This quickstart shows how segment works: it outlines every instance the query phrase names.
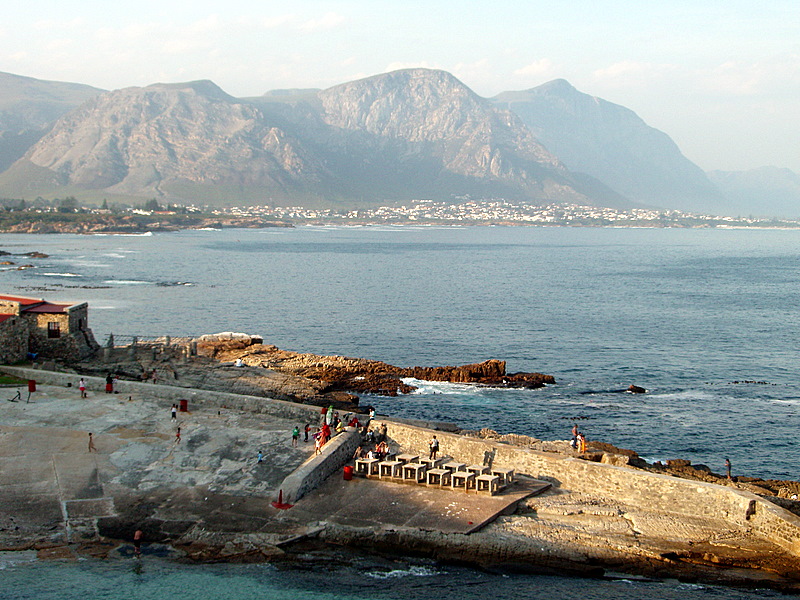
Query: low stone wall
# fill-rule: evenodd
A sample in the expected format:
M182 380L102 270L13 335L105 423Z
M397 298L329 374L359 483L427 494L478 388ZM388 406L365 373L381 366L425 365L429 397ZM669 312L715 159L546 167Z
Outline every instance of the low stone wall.
M271 415L288 420L297 420L298 424L309 423L316 424L319 420L319 407L256 396L250 396L156 384L123 380L118 380L115 385L115 390L124 395L134 395L140 393L157 396L170 403L177 403L181 400L187 400L189 408L198 407L217 409L224 407L232 409ZM70 384L75 387L77 396L77 385L81 377L77 374L31 368L0 366L0 370L24 379L34 380L46 385L66 386ZM105 378L84 376L89 392L104 393L105 387Z
M774 542L796 556L800 556L800 518L755 494L730 487L684 479L595 462L559 454L541 452L500 443L439 431L433 431L386 419L381 419L387 424L390 443L397 449L427 455L432 434L440 441L440 455L448 455L468 464L489 464L501 468L514 468L517 472L554 483L567 490L608 497L629 505L672 514L720 518L739 528L747 530Z
M320 454L309 458L306 462L284 479L280 487L283 493L283 501L287 503L294 503L305 495L319 486L330 476L341 470L351 459L356 449L361 444L361 437L356 428L346 427L343 432L335 436L324 445Z

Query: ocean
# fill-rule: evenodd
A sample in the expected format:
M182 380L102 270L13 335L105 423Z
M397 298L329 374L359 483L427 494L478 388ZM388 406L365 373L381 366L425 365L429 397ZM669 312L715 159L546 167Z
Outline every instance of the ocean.
M743 590L674 581L652 581L621 576L604 579L580 579L551 575L513 575L489 573L460 567L429 564L419 562L356 560L352 564L321 567L290 568L267 564L241 565L210 564L206 565L183 564L145 557L138 559L85 560L74 562L22 560L0 556L0 596L5 600L153 600L165 598L179 598L213 600L429 600L433 598L444 600L546 600L577 597L583 600L635 600L648 599L671 600L747 600L784 597L780 593L768 590Z
M45 252L49 258L5 257L35 268L0 271L3 293L37 296L54 301L89 301L89 322L101 345L109 335L182 336L229 331L261 334L267 343L292 350L365 357L409 367L461 364L495 358L507 361L508 371L537 371L553 375L559 383L539 390L506 390L421 382L416 394L394 398L364 397L382 413L455 422L462 427L520 433L544 439L567 439L575 421L589 438L636 450L648 461L685 458L721 473L727 456L735 473L770 478L799 479L792 453L800 420L800 390L796 378L800 231L735 229L609 229L518 227L302 227L287 229L189 231L136 236L0 235L0 250L14 253ZM398 579L428 586L440 575L408 575ZM649 390L644 396L623 392L631 383ZM271 571L248 571L241 577L272 577Z

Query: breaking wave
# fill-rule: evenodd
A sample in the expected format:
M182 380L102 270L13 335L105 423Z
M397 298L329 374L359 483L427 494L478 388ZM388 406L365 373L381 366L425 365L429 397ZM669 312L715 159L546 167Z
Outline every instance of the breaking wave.
M396 569L389 571L374 571L365 573L366 576L375 579L385 580L388 579L406 577L426 577L439 575L442 573L435 569L429 567L419 566L411 566L407 569Z

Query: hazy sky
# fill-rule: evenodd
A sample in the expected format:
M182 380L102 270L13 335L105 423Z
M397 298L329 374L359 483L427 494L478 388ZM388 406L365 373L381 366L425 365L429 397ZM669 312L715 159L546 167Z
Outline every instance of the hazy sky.
M579 90L631 108L650 125L669 133L686 156L705 169L739 170L767 165L786 166L800 173L800 3L796 0L630 0L557 1L377 0L275 2L268 0L190 1L61 1L5 2L0 20L0 70L41 79L78 82L106 89L209 78L233 96L253 96L278 88L324 87L400 68L419 66L448 70L483 97L504 91L528 89L555 78L565 78Z

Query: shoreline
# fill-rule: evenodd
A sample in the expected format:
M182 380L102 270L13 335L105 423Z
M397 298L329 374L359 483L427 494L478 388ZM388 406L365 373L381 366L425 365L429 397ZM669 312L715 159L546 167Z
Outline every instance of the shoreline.
M136 216L137 223L132 223L133 216L125 216L112 219L102 214L96 220L86 219L75 223L56 221L50 222L33 219L4 227L0 226L0 234L56 235L61 234L121 236L137 236L186 231L217 231L225 229L257 229L310 227L323 228L367 228L371 227L452 228L479 227L616 229L682 229L705 230L754 230L783 231L800 230L800 223L789 221L778 223L772 221L761 224L739 223L719 217L717 221L697 222L695 218L671 223L655 222L633 222L621 224L613 222L575 222L570 220L562 222L511 220L422 220L408 219L385 220L331 219L309 218L290 220L250 217L207 216L195 218L193 223L144 221L140 216ZM110 225L114 221L118 221L118 225Z
M154 549L174 548L173 559L206 562L291 561L309 544L320 548L369 547L370 554L385 551L495 570L550 572L597 577L611 570L661 579L670 577L727 585L768 587L798 593L800 583L789 575L800 559L749 531L757 522L743 520L741 526L726 522L728 509L690 518L660 507L633 492L641 481L682 497L698 488L728 499L757 497L711 484L634 471L630 467L583 460L570 455L534 450L501 441L425 428L386 418L393 447L419 451L433 430L442 440L444 450L471 463L490 450L498 464L516 464L520 473L543 474L555 485L554 491L522 501L512 515L499 515L478 531L467 534L413 525L394 510L386 511L392 497L414 515L418 501L401 500L409 494L422 494L433 515L454 502L477 501L485 509L484 497L365 479L346 481L334 473L284 511L269 506L278 490L300 465L309 465L310 447L303 443L296 451L291 448L288 432L298 417L278 417L288 404L259 398L256 406L242 396L242 409L205 391L148 383L120 382L119 394L105 396L100 378L88 378L91 398L82 402L71 387L43 383L31 405L12 405L1 418L6 455L18 465L10 476L33 479L24 486L46 506L52 506L38 479L43 456L50 456L62 476L57 485L71 524L54 532L45 524L26 530L19 512L14 520L24 530L15 537L6 525L10 506L7 486L0 491L1 547L36 548L41 557L114 556L129 550L133 528L142 528ZM179 416L185 441L174 444L168 408L178 396L189 397L190 413ZM262 440L270 467L262 472L252 457L255 441ZM87 453L82 428L91 421L100 453ZM631 486L634 496L604 493L618 485ZM319 414L316 408L299 405L292 409L313 418ZM352 512L360 503L382 507L380 511ZM98 470L96 483L87 487L81 476ZM50 376L68 383L75 375L54 373ZM36 510L31 519L62 515ZM467 515L454 520L455 527L466 527ZM94 501L72 498L88 494Z

